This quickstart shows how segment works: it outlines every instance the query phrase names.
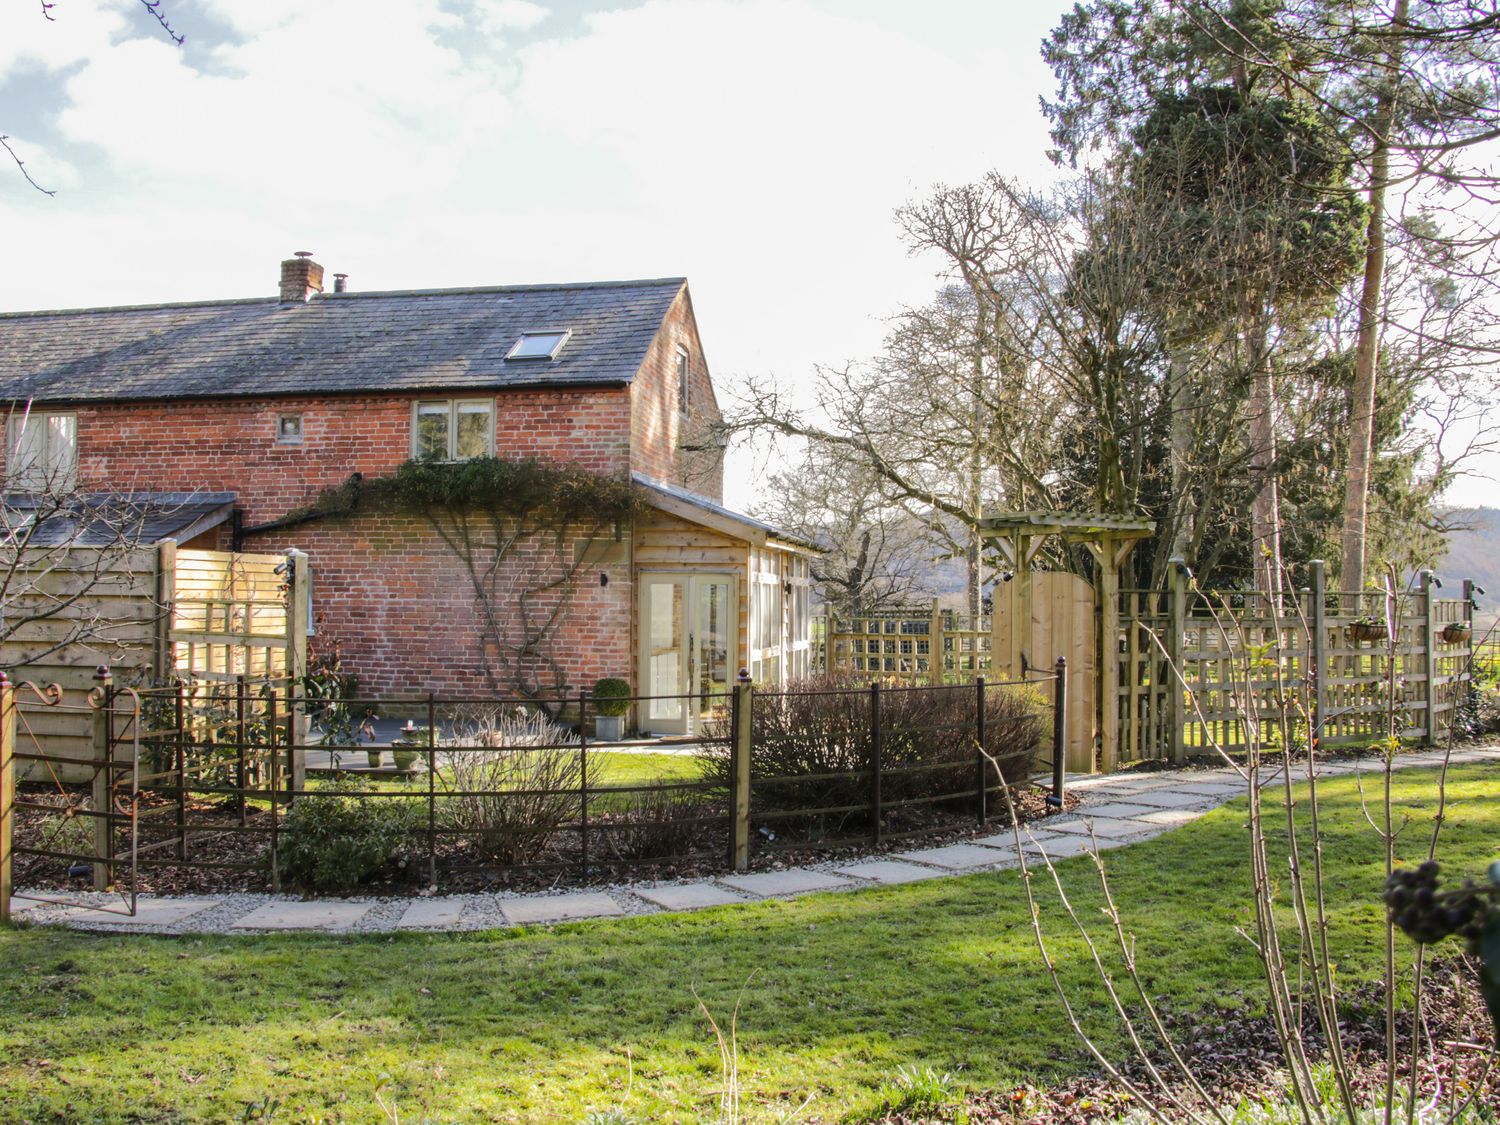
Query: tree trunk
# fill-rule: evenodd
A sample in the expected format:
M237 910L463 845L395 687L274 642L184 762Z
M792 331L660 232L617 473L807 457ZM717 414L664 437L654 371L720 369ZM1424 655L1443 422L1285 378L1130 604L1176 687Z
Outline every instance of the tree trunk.
M1391 71L1379 94L1373 119L1374 146L1371 154L1370 213L1365 264L1359 312L1342 530L1342 559L1339 582L1344 590L1359 590L1364 583L1368 494L1373 447L1373 428L1380 335L1380 307L1385 263L1385 201L1390 159L1390 135L1398 92L1397 70L1401 59L1400 39L1393 37L1394 46L1387 53ZM1408 0L1397 0L1390 25L1397 29L1407 20Z
M1194 541L1194 512L1189 493L1189 460L1192 454L1193 438L1193 420L1189 382L1189 359L1185 348L1179 345L1171 354L1169 369L1170 448L1171 452L1172 539L1169 557L1182 558L1192 565L1194 561L1191 554Z
M1263 317L1258 319L1251 342L1253 370L1250 400L1249 438L1251 450L1250 477L1253 493L1251 517L1252 531L1252 562L1256 589L1271 598L1270 607L1273 613L1282 586L1279 505L1276 459L1275 400L1270 358L1266 342L1267 326Z

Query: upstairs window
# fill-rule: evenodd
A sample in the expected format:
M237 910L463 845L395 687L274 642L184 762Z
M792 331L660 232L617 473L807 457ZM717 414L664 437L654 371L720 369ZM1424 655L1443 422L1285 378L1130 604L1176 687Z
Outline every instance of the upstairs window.
M549 360L555 358L570 334L568 330L548 330L522 333L505 357L509 360Z
M77 450L77 420L75 414L28 411L12 415L7 426L7 487L13 491L38 492L70 491L76 484Z
M414 409L412 440L412 458L420 460L454 461L489 455L493 452L494 422L494 402L490 399L418 401Z
M679 412L684 415L688 415L690 408L690 366L688 352L679 346L676 355L676 368L678 403Z

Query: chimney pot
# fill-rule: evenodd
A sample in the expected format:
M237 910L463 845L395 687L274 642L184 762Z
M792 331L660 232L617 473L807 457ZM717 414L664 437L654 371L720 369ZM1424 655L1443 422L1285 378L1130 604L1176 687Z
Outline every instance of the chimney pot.
M349 275L346 273L334 273L334 292L341 293L347 291L347 280Z
M281 263L280 286L280 299L283 304L305 303L315 294L322 292L324 268L313 260L310 251L296 251L293 256Z

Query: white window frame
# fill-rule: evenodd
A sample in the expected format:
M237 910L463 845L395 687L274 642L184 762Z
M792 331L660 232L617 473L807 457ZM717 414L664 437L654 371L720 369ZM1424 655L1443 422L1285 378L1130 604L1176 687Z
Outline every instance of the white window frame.
M679 345L676 350L676 374L678 405L678 412L686 418L690 413L691 397L691 366L690 353L686 347Z
M76 486L78 457L78 425L76 412L35 410L28 409L11 414L7 426L7 489L19 492L70 491ZM50 468L53 461L51 454L53 419L66 420L71 430L71 438L66 460L60 473L54 475ZM23 431L41 434L41 445L36 460L23 466L17 463L17 450Z
M425 406L445 405L448 411L447 455L436 459L442 462L454 462L468 459L457 456L458 419L463 407L483 404L489 416L489 423L486 429L486 447L484 452L473 456L493 456L495 447L496 417L496 405L495 398L420 399L412 401L409 440L410 455L413 460L423 458L419 442L419 420Z
M555 359L567 343L571 335L571 329L543 329L524 332L520 334L504 358L508 362L545 362ZM528 341L539 337L557 337L557 341L547 353L543 354L524 355L518 354Z

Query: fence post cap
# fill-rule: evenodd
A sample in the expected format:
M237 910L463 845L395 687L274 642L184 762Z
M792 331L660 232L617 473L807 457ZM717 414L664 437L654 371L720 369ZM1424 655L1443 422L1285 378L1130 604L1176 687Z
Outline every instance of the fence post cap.
M93 678L96 682L107 685L112 683L112 672L110 668L107 664L100 664L96 668Z
M4 670L0 670L0 687L9 686L10 681L8 676Z
M738 673L738 682L742 684L749 684L751 679L751 678L747 668L741 668Z

